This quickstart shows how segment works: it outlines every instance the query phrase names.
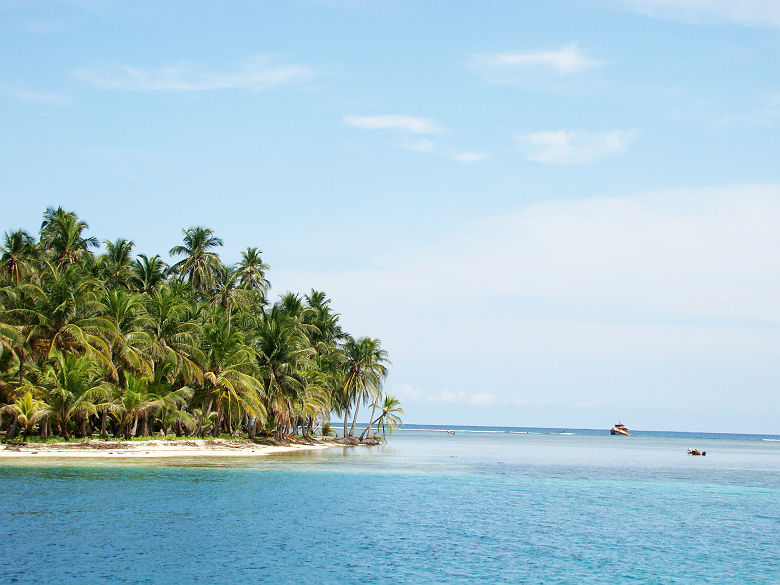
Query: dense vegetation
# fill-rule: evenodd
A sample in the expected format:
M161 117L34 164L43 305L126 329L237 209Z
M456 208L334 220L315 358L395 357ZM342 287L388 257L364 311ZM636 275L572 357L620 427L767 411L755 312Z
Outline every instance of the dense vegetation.
M88 225L73 212L51 208L45 211L38 241L26 231L5 232L0 263L0 411L7 439L37 433L41 436L86 437L98 433L104 438L158 435L201 436L274 434L278 438L299 434L330 433L329 414L343 416L343 436L354 437L360 405L371 405L370 424L361 430L361 439L372 429L392 430L398 423L399 402L381 393L389 361L377 338L354 338L343 331L325 293L313 290L303 296L288 292L272 305L268 302L268 268L257 248L247 248L236 265L224 265L215 250L224 243L209 228L195 227L183 230L183 242L169 251L175 263L168 265L159 255L134 257L132 240L105 241L102 254L95 254L99 241L87 235Z

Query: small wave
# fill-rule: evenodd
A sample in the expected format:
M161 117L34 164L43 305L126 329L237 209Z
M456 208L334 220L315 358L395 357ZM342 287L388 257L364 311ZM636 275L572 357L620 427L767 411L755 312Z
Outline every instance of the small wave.
M563 432L559 433L553 433L556 434L561 435L565 435L569 436L571 435L575 435L575 433L569 432Z
M762 441L773 442L780 442L780 439L767 438L763 438Z
M519 434L538 435L542 433L527 431L509 431L510 434Z

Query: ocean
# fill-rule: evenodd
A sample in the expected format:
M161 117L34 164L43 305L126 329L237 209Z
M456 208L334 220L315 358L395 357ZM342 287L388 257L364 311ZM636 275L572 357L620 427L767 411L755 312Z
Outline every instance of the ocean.
M602 430L459 427L410 427L394 432L388 444L376 447L340 448L256 459L34 462L0 463L0 573L6 582L74 584L101 583L191 584L196 583L353 584L460 583L597 584L620 582L670 584L780 584L780 436L635 432L631 437L614 437ZM705 458L687 455L688 447L707 450Z

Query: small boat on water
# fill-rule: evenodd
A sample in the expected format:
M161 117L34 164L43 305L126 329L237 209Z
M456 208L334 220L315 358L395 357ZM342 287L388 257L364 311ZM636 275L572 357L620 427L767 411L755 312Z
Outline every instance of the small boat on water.
M626 426L620 423L614 425L610 430L610 435L619 435L630 436L630 432Z

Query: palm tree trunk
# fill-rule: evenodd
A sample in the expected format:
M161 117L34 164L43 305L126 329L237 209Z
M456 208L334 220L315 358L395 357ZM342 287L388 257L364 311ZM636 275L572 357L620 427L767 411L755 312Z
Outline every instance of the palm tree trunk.
M354 435L354 432L356 424L358 414L359 410L359 400L356 400L355 405L355 410L353 419L349 434L350 437Z
M345 408L344 416L343 433L343 437L346 438L347 434L347 422L348 412L349 412L348 408Z
M101 425L100 436L105 440L109 437L106 430L107 418L107 414L108 410L106 407L101 413Z
M373 404L372 405L372 409L371 414L369 418L369 422L365 429L363 431L360 436L360 440L362 441L365 437L365 436L370 429L374 421L373 417L374 417L376 407L375 403Z
M141 431L140 435L143 436L147 436L149 435L148 422L148 417L146 413L145 413L141 415L140 414L141 422Z

